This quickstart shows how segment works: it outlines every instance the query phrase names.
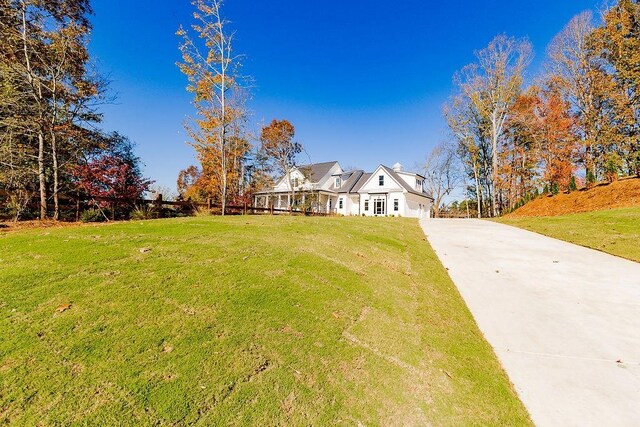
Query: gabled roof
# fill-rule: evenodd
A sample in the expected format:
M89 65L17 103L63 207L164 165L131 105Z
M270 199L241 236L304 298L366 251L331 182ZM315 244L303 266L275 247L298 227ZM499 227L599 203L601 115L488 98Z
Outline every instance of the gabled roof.
M349 172L341 174L342 183L341 187L337 188L333 187L332 189L336 191L341 194L346 193L351 193L354 187L364 173L362 170L357 170L355 171Z
M413 188L400 177L397 172L387 166L381 165L381 166L385 171L387 173L399 184L406 190L410 193L417 195L424 196L422 197L432 198L423 192L418 191ZM413 174L416 175L418 174Z
M366 182L367 182L372 175L372 173L363 173L358 180L354 185L351 190L351 192L355 193L359 191L364 184Z
M318 183L331 169L334 165L338 163L337 161L330 161L332 162L327 162L311 164L307 165L300 165L296 167L310 182L314 183Z
M383 165L379 165L372 174L363 174L363 176L354 188L353 191L355 192L359 191L361 187L365 185L378 169L382 169L399 185L408 192L412 194L417 195L428 198L433 200L433 198L425 193L418 191L414 189L399 176L397 172L392 169L388 167Z

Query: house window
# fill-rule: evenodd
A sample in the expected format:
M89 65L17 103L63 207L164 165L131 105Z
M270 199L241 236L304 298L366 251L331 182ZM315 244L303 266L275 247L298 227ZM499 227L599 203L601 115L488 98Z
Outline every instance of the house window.
M394 211L398 211L399 209L399 201L398 199L394 199L393 204L394 202Z
M341 179L340 177L336 177L335 180L335 187L338 188L341 186Z
M364 203L364 209L365 211L369 211L369 200L365 200Z
M343 209L343 200L341 197L339 200L339 209Z
M378 199L374 200L374 215L384 215L385 213L385 199Z
M298 187L299 185L299 178L296 177L291 179L292 185L294 187Z
M381 175L379 177L379 186L384 186L384 177L385 176Z

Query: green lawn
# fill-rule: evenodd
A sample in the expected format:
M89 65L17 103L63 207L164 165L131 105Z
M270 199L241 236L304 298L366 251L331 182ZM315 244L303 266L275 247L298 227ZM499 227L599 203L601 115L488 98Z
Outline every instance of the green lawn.
M415 220L395 218L199 217L53 229L17 231L0 234L0 423L24 425L386 425L527 425L531 422L494 355ZM72 308L58 313L57 308L68 303Z
M552 217L502 218L497 221L507 224L516 226L546 235L592 248L640 262L640 207L590 212Z

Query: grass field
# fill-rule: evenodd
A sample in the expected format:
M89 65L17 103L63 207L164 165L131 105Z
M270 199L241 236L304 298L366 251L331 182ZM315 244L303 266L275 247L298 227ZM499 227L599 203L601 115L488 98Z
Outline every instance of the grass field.
M104 225L0 232L0 423L23 425L388 425L528 425L531 421L449 278L414 220L391 218L211 217L132 222Z
M606 252L640 262L640 207L617 209L550 217L538 217L504 218L497 220L503 223L516 226L546 235Z

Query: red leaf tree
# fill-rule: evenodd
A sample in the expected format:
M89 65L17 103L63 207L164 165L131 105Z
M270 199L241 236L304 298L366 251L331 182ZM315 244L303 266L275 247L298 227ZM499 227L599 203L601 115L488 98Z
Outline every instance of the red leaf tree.
M113 207L133 207L136 200L141 198L144 192L148 190L153 181L142 176L139 159L133 154L133 145L125 136L115 133L107 138L106 148L94 152L80 164L75 167L73 173L78 190L91 198L92 203L100 208Z

